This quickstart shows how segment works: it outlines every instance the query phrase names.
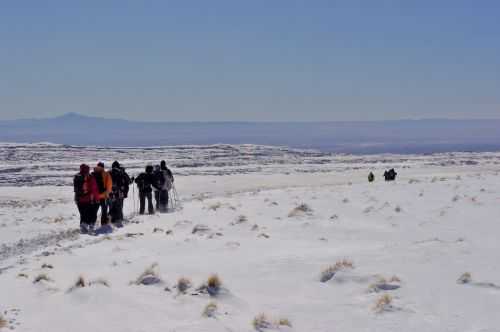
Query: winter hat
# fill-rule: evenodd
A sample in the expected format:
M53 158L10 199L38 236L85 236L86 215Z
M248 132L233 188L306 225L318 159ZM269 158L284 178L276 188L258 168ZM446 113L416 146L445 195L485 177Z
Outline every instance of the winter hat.
M104 163L102 162L98 162L97 166L100 167L104 168Z
M112 168L120 168L120 165L118 161L114 161L112 164Z
M81 164L80 167L80 173L84 175L85 175L89 174L90 168L89 166L85 164Z

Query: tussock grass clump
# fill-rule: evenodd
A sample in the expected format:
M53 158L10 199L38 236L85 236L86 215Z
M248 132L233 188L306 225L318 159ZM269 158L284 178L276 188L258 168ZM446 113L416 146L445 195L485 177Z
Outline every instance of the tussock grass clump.
M158 227L154 227L153 232L154 233L163 233L164 231L163 229Z
M300 205L291 210L289 214L288 213L288 217L295 217L305 215L305 214L308 215L312 214L313 211L311 207L308 205L304 203L301 203Z
M377 300L374 307L374 311L377 313L381 313L383 312L392 310L393 306L392 305L393 297L387 294L385 294L380 297Z
M249 220L248 219L245 215L239 215L235 220L235 221L230 224L232 225L236 225L245 223Z
M222 204L220 202L216 202L208 206L208 210L217 211L218 209L222 207Z
M271 321L268 316L263 313L258 315L253 319L252 324L252 325L256 331L263 332L264 330L273 328L273 325Z
M219 275L215 274L209 277L207 281L207 292L212 296L217 296L220 292L222 286L222 282L218 276Z
M395 275L388 279L387 279L383 277L379 277L377 281L369 286L369 291L374 292L386 291L390 291L398 289L401 287L401 280Z
M464 273L458 278L457 283L460 284L467 284L471 282L472 280L472 278L471 273L467 272L465 273Z
M206 226L208 225L200 224L196 224L198 225L195 225L192 231L192 234L205 234L211 231L210 227Z
M278 323L278 326L286 326L291 328L292 326L291 321L287 318L280 318L277 323Z
M33 283L38 283L42 281L51 282L52 280L47 274L43 273L37 275L34 280Z
M45 263L43 264L42 264L41 268L44 269L53 269L53 265Z
M26 274L24 273L20 273L16 276L19 278L28 278L30 277Z
M218 308L216 303L214 302L210 302L210 303L206 305L203 311L202 315L203 317L212 318L216 316Z
M145 271L133 282L131 282L131 284L142 285L151 285L163 283L159 275L158 270L158 265L157 263L153 263L152 265L145 269Z
M192 284L191 280L185 277L182 277L178 279L177 284L177 289L179 293L185 294L190 287L191 289Z
M293 326L292 325L291 321L287 318L282 318L275 320L271 319L270 317L263 313L261 313L254 318L252 322L252 325L256 331L262 332L268 329L278 329L281 327L285 326L290 328Z
M320 279L321 282L326 282L332 279L337 272L348 269L353 269L354 267L353 262L346 259L342 259L344 260L338 261L334 264L336 265L330 266L328 267L321 272Z
M5 328L3 327L7 327L8 322L0 312L0 329Z
M109 283L106 279L100 278L94 280L89 282L87 282L83 276L79 276L74 284L68 291L68 292L72 292L76 290L77 289L94 286L95 285L99 285L107 287L111 287Z
M88 286L88 284L84 277L81 275L80 275L72 286L68 289L68 293L71 292L75 291L77 289L83 288Z

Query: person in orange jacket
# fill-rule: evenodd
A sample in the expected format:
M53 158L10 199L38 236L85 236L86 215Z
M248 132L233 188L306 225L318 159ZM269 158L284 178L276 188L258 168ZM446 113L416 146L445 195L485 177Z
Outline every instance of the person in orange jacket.
M112 191L112 178L110 174L106 171L104 167L104 163L99 162L95 168L92 174L96 181L99 193L99 203L96 207L96 216L100 206L101 210L101 226L105 226L109 223L108 216L108 202L109 196Z

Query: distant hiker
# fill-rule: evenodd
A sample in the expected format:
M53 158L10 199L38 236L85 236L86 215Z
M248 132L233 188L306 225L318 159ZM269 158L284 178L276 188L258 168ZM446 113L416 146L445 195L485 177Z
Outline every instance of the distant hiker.
M154 214L154 209L152 201L152 190L153 190L152 186L155 180L153 173L153 165L149 165L145 167L145 172L141 173L135 180L139 190L140 208L139 214L144 214L145 210L145 200L148 199L148 214Z
M92 174L96 181L99 193L99 204L96 208L96 216L100 207L101 210L101 226L105 226L108 225L108 204L109 196L112 191L112 178L110 174L106 171L102 162L99 162L95 168Z
M89 165L83 164L80 167L80 172L74 176L73 182L75 197L75 202L78 208L80 216L80 232L85 234L94 232L95 222L96 222L95 207L99 201L99 192L95 178L90 173Z
M168 194L172 187L174 180L173 175L170 169L166 165L165 159L160 162L160 169L156 176L157 180L157 184L159 189L158 192L158 204L157 208L158 208L160 212L168 212L168 204L169 198Z
M384 174L385 181L394 181L396 179L397 173L394 169L395 168L393 168L388 171L385 171Z
M125 198L128 193L128 188L130 183L130 179L126 173L120 165L118 161L114 161L110 173L112 180L112 190L109 197L109 213L111 221L114 225L118 227L122 227L123 215L123 204Z
M163 176L160 169L160 165L155 165L154 168L153 174L154 180L152 185L154 189L155 207L158 212L160 208L160 193L163 182L164 181Z
M368 176L368 180L369 182L373 182L375 180L375 176L374 176L373 172L370 172Z

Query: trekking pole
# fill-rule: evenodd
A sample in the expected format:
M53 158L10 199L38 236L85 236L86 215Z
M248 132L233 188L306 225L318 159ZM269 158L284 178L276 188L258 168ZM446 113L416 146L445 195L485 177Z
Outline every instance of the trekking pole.
M133 209L135 215L136 212L136 204L135 189L135 185L136 184L132 183L133 193Z

